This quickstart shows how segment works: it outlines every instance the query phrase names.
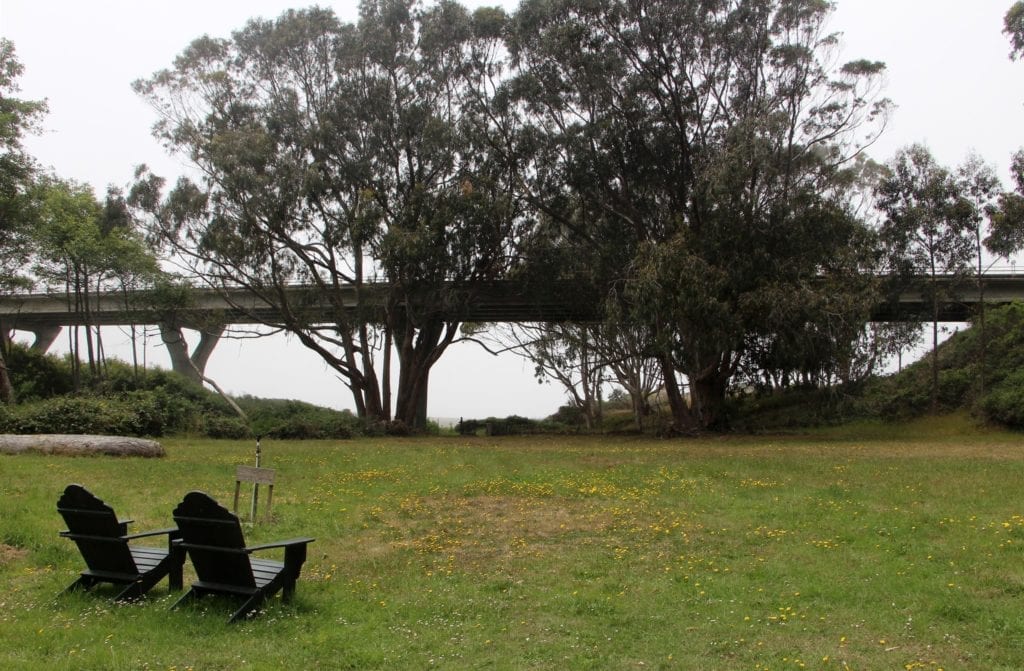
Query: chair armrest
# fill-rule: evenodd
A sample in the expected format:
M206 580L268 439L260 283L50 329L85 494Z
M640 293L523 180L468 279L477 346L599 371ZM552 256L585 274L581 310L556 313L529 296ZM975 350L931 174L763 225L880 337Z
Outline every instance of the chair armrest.
M137 533L123 536L125 540L129 540L160 535L169 535L172 539L180 536L180 529L176 528L170 528Z
M243 548L232 548L226 547L187 543L184 539L178 538L171 541L172 548L181 548L187 550L201 550L229 554L242 555L247 554L247 549Z
M122 544L125 542L125 537L121 536L97 536L85 534L77 534L66 530L59 532L59 537L66 538L77 541L80 540L87 540L95 542L104 542Z
M315 541L315 538L296 538L287 540L253 546L243 548L246 553L263 550L284 547L290 547L300 545L304 545Z

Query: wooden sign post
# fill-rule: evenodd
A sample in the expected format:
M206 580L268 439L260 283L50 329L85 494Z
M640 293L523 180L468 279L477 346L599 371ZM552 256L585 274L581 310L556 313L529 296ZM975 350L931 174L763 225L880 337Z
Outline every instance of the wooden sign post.
M271 514L271 510L275 473L273 469L245 466L238 466L236 470L236 482L234 498L234 513L238 514L238 507L241 482L253 482L253 497L251 509L251 521L255 522L259 491L259 484L268 484L268 491L266 511L267 519Z
M250 521L255 523L257 516L257 510L260 484L268 484L267 515L270 519L275 472L273 469L260 468L261 454L261 436L256 435L256 467L238 466L236 470L236 482L234 500L234 512L237 516L241 482L253 482L253 497L251 503Z

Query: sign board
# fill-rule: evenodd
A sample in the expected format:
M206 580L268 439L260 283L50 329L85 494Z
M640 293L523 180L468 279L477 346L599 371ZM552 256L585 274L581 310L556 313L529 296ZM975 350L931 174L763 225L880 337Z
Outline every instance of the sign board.
M238 466L236 470L236 482L234 500L234 513L238 514L238 507L241 482L253 482L253 497L251 509L251 518L255 523L260 484L268 485L268 492L266 516L270 518L275 475L275 470L257 467L245 466Z

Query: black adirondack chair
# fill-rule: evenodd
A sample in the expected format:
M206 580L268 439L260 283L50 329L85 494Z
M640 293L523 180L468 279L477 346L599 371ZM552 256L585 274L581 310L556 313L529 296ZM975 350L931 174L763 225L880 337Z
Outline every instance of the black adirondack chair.
M172 528L128 535L127 527L133 520L118 520L112 508L80 485L71 483L64 491L56 505L68 528L58 534L75 542L87 566L78 579L65 590L88 589L101 582L126 586L115 598L120 601L141 597L160 581L164 576L168 576L170 589L181 590L183 585L182 577L185 552L171 544L180 532ZM129 545L130 540L160 535L168 536L167 549Z
M174 511L173 517L183 535L175 544L186 550L194 566L198 579L191 588L172 608L207 594L231 595L244 598L244 603L230 618L231 623L244 617L259 608L264 601L280 590L286 603L293 596L297 579L307 554L307 546L314 538L300 538L254 546L246 547L238 517L203 492L195 491L188 493ZM284 548L284 562L255 558L252 553L273 548Z

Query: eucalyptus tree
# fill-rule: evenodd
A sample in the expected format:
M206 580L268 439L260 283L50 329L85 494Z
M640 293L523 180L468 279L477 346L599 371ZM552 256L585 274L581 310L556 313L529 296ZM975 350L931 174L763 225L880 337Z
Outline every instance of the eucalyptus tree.
M832 4L818 0L723 0L712 2L597 0L526 0L520 7L510 48L519 74L507 90L528 121L537 156L524 180L558 244L584 251L568 253L568 270L581 272L610 287L629 307L628 317L647 326L654 341L678 429L720 423L726 389L740 365L751 335L806 330L807 322L831 315L863 327L866 312L835 314L836 305L865 303L832 298L871 289L846 280L860 271L865 225L850 215L842 197L851 180L849 162L884 124L888 103L876 95L883 64L867 60L841 64L837 58L838 38L825 30ZM690 405L675 379L681 372L690 386Z
M121 291L123 295L142 278L150 279L159 274L155 258L118 203L116 192L109 193L106 202L100 204L90 186L52 178L41 181L42 197L37 224L32 233L34 256L33 273L42 281L62 286L66 297L68 310L80 316L84 329L87 363L94 380L101 377L105 359L101 331L93 315L97 300L104 292ZM80 348L78 325L68 330L75 384L79 384Z
M597 427L603 419L602 401L604 385L614 380L630 397L636 428L642 431L644 419L651 413L651 399L661 386L661 374L656 358L651 356L646 330L613 320L602 323L545 323L509 324L490 331L485 340L532 363L538 381L554 382L563 388L571 406L580 412L588 430Z
M101 207L91 189L86 185L51 179L46 187L40 224L34 232L36 251L34 273L48 285L54 284L63 287L68 311L82 316L84 321L87 356L91 372L95 375L97 363L93 334L90 324L90 295L95 262L100 255L100 233L97 223ZM79 325L74 325L68 331L74 385L77 390L81 382Z
M1011 48L1010 57L1016 60L1024 57L1024 1L1018 1L1013 4L1004 16L1004 32L1009 38L1011 42Z
M588 430L597 427L602 422L602 389L608 378L607 364L598 345L600 325L567 323L529 323L525 324L509 324L489 333L488 340L532 363L537 382L554 382L564 390L571 406L580 413Z
M16 55L14 43L0 36L0 294L27 286L30 282L23 271L29 256L29 235L38 212L37 165L22 145L25 134L35 131L38 123L47 108L45 102L24 100L16 96L19 89L17 81L23 72L23 67ZM13 403L14 395L6 363L7 331L0 323L0 403Z
M965 200L968 232L973 241L973 269L978 293L977 324L980 330L981 355L979 380L981 395L985 394L987 363L987 340L984 273L997 261L988 261L986 252L990 251L988 242L992 237L994 221L1000 216L999 207L1003 191L1002 184L993 167L987 164L978 155L971 155L958 167L956 175L960 192Z
M948 282L969 273L974 250L972 228L975 210L965 196L964 187L947 169L939 165L926 147L918 144L900 150L888 165L891 173L878 184L878 206L884 217L880 232L888 258L889 269L898 276L912 281L921 277L927 278L923 293L932 308L932 410L938 410L938 351L939 314L941 303L955 298L955 291ZM946 285L939 283L945 277Z
M1013 191L1004 191L999 194L998 201L991 223L991 232L985 243L988 250L995 254L1008 258L1024 248L1024 150L1020 150L1012 156L1011 172L1015 187Z
M642 326L626 323L620 319L610 319L598 331L600 337L595 340L595 345L601 354L602 359L621 389L625 391L630 399L635 429L643 431L645 419L652 414L652 400L663 386L663 373L656 357L652 355L652 345L649 332Z
M412 0L364 0L357 24L341 23L329 9L288 11L274 21L254 20L227 39L199 38L169 68L135 84L161 115L155 133L173 149L187 156L203 176L198 183L182 181L164 198L159 178L142 176L131 201L145 205L175 254L213 287L244 287L260 300L277 307L281 317L269 325L286 330L324 359L352 391L358 414L372 420L399 419L411 426L424 425L430 368L458 336L458 324L445 311L471 301L481 283L501 277L517 264L516 246L528 223L507 172L485 136L494 122L489 107L495 82L503 76L501 33L507 18L498 9L469 12L453 1L424 7ZM310 317L286 289L293 283L311 285L325 316ZM399 362L397 391L391 393L392 351Z

